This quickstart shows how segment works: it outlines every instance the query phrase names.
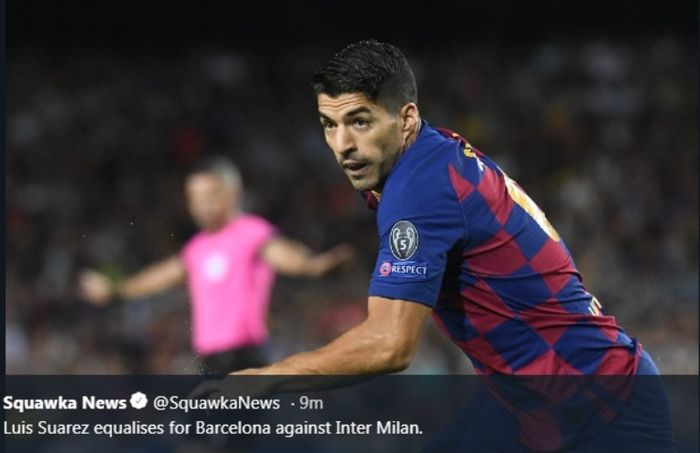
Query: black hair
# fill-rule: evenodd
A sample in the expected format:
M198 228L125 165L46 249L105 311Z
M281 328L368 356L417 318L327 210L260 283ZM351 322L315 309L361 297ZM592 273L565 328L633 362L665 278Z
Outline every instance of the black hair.
M394 112L407 103L412 102L417 103L417 89L414 75L403 53L393 45L372 40L366 40L349 45L335 55L320 69L313 74L310 81L317 96L322 93L334 97L342 94L359 92L365 94L370 101L383 105L390 111Z

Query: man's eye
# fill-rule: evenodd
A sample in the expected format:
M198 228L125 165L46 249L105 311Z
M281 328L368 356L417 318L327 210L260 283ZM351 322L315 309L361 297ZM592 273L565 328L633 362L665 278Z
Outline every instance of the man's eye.
M355 119L353 123L356 127L365 127L369 125L369 122L363 119Z
M323 129L329 130L335 127L336 126L332 123L328 122L323 122L322 125Z

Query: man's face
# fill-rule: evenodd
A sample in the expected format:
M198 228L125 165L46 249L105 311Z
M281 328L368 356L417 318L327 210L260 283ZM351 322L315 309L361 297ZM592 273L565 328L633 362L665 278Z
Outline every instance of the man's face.
M228 221L235 207L236 191L215 174L209 173L196 173L187 178L185 189L188 210L197 226L203 229L212 231L223 227Z
M361 191L374 190L381 190L387 175L401 152L403 145L401 126L398 115L391 114L383 106L372 102L363 93L348 93L333 97L323 94L318 95L317 100L321 122L327 143L332 150L337 161L348 177L354 188Z

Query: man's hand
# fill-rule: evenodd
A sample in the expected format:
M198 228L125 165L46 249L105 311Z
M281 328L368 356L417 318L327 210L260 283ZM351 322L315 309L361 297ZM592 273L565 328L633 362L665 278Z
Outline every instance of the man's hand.
M348 244L340 244L325 252L315 256L312 259L312 276L320 276L332 270L342 266L352 261L355 256L355 248Z
M78 277L77 290L80 297L95 305L102 306L106 305L116 296L128 301L149 296L171 288L184 282L186 275L185 267L179 255L175 255L155 263L142 270L136 274L120 281L118 286L105 275L90 269L83 270Z
M277 272L284 275L296 277L318 277L352 260L355 254L353 247L347 244L341 244L323 253L313 254L311 250L300 242L290 240L283 237L275 237L267 242L261 249L261 257Z
M78 292L79 296L94 305L100 306L104 306L108 304L110 300L114 295L114 289L113 284L108 277L100 273L90 269L86 269L81 272L78 278Z

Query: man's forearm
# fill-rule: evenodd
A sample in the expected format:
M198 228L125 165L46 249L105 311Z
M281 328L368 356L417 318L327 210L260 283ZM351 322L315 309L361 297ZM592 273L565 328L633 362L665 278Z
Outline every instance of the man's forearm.
M260 376L270 376L265 385L270 393L318 390L343 387L356 384L378 374L400 371L406 368L410 362L412 352L404 351L396 341L386 334L370 332L361 324L329 344L316 350L295 354L281 361L259 369L244 370L239 374L252 374Z
M318 277L347 261L353 256L352 248L346 245L337 246L325 253L315 254L307 247L301 243L284 238L279 237L269 241L262 250L262 258L279 273L284 275L298 277L304 276L309 277Z
M155 294L173 287L183 282L185 276L184 269L179 257L175 256L148 267L135 275L128 278L117 284L115 288L115 293L120 297L126 299L134 299Z
M277 375L350 375L389 373L404 370L411 361L412 351L397 338L388 333L367 326L363 323L349 331L324 347L312 351L295 354L281 361L266 367L258 369L256 374Z
M257 382L263 393L288 392L339 387L365 380L374 375L399 371L408 367L416 350L424 325L432 310L429 306L402 300L371 296L368 301L368 315L364 322L353 328L329 344L316 350L297 354L263 368L241 370L231 374L238 375L266 375L272 377L247 382ZM236 391L237 385L236 380L221 380L200 385L193 393L199 397L223 392Z

